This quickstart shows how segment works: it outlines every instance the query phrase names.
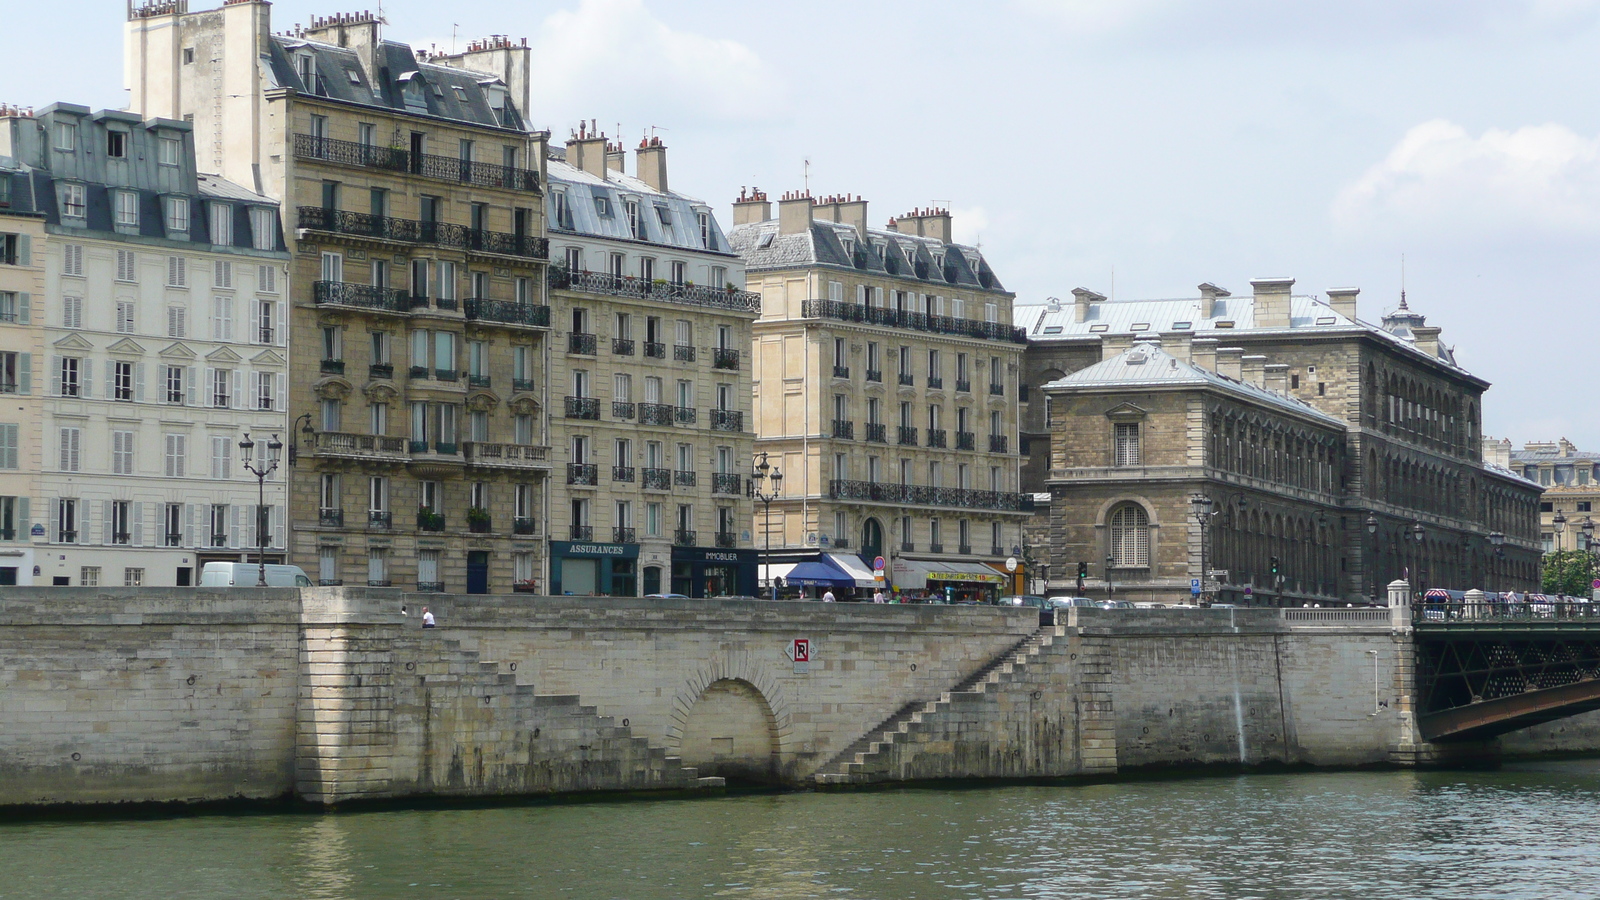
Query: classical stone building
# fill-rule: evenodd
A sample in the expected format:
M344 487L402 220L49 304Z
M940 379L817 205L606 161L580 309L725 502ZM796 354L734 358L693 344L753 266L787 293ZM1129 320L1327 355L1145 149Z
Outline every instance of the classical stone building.
M550 302L557 335L549 359L549 381L560 400L552 415L552 455L565 469L551 486L550 592L631 596L666 592L703 596L756 593L757 561L751 538L752 505L743 480L752 460L750 329L760 310L760 296L742 289L745 269L706 203L670 188L665 145L658 139L644 141L636 152L636 175L626 174L623 149L583 126L549 162L548 210L553 259Z
M33 204L45 217L8 240L34 289L0 293L0 337L8 342L0 388L26 396L26 441L0 425L0 462L21 452L39 475L31 494L14 494L9 513L0 499L0 532L28 533L36 551L34 584L189 586L205 562L252 560L264 545L268 561L282 561L285 545L283 471L262 485L244 468L239 443L248 432L263 451L270 435L286 433L286 335L275 324L283 307L286 263L276 203L233 182L196 172L192 128L187 122L58 103L37 112L0 117L0 149L28 170L11 184L13 200Z
M1260 279L1249 297L1236 297L1212 284L1201 285L1198 298L1115 302L1087 289L1074 290L1071 301L1018 307L1017 318L1030 340L1022 380L1031 386L1053 382L1121 352L1142 336L1160 336L1164 343L1215 340L1217 358L1257 359L1282 381L1282 393L1345 424L1337 513L1328 512L1338 564L1334 596L1353 602L1381 595L1376 586L1407 574L1415 583L1460 588L1523 589L1538 584L1537 487L1505 470L1483 464L1480 451L1482 395L1489 385L1460 366L1433 326L1404 303L1375 325L1356 318L1357 289L1330 289L1326 300L1292 294L1293 279ZM1023 475L1024 490L1042 488L1050 481L1048 449L1069 421L1046 413L1049 403L1036 394L1024 405L1023 428L1030 456ZM1231 583L1259 592L1277 581L1251 556L1248 569L1230 570ZM1061 557L1066 548L1050 548L1053 589L1072 590L1078 560ZM1293 453L1287 433L1268 428L1247 439L1263 441L1263 452L1284 457ZM1291 560L1280 557L1280 577L1320 585L1321 570L1290 570ZM1102 574L1102 555L1088 559L1093 576ZM1152 572L1124 574L1125 581L1157 577Z
M41 496L38 491L44 448L42 382L35 380L35 369L46 361L41 318L34 316L34 305L45 297L46 219L43 204L38 204L29 167L13 158L0 156L0 393L5 412L0 417L0 585L35 584L31 571L36 563L31 527L37 510L33 498ZM0 107L0 119L26 115L22 110Z
M869 228L866 201L847 196L818 200L796 193L779 200L776 218L764 193L740 197L730 238L745 260L751 286L762 294L762 315L754 327L756 446L783 469L782 497L771 505L772 545L791 561L813 557L837 567L839 584L870 590L874 581L862 564L884 556L893 586L914 592L956 590L968 595L991 591L1006 581L1000 565L1022 544L1023 499L1018 492L1018 371L1025 335L1012 324L1012 299L977 248L954 243L947 210L920 210L891 220L887 229ZM764 546L765 512L757 518L758 542Z
M1543 492L1539 503L1540 541L1543 553L1589 549L1600 523L1593 515L1600 507L1600 453L1581 451L1565 438L1552 442L1526 442L1520 450L1513 449L1510 440L1487 438L1484 443L1484 462L1507 469L1540 486Z
M289 409L296 455L290 500L291 557L325 583L348 582L474 592L543 589L548 390L543 378L548 318L542 172L545 136L526 127L530 50L499 38L472 43L464 53L437 57L384 38L380 19L368 13L317 19L288 33L272 34L268 2L231 0L219 9L190 13L182 1L130 10L126 41L132 107L147 115L192 119L204 166L256 185L287 208L293 261L285 320L259 318L250 328L290 333Z

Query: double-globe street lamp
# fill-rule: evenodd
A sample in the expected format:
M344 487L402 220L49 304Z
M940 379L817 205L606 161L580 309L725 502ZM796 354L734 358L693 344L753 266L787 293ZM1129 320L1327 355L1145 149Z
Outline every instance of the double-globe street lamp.
M1391 540L1396 549L1397 558L1403 556L1401 549L1408 537L1419 544L1425 539L1426 529L1420 522L1415 522L1409 528L1403 525L1397 526ZM1374 543L1373 573L1374 603L1384 596L1380 591L1377 557L1379 549L1379 541L1375 536ZM1368 534L1376 536L1381 525L1375 515L1369 515L1365 522ZM1402 570L1401 576L1409 577L1409 573Z
M770 551L771 536L770 517L770 503L781 495L782 473L777 466L769 464L768 452L762 451L757 459L748 485L749 496L763 503L765 514L765 529L766 535L764 556L762 566L768 575L769 595L770 599L776 600L776 581L771 574Z
M1201 586L1200 599L1202 605L1210 601L1206 588L1210 581L1207 566L1209 531L1213 518L1222 512L1210 496L1197 492L1191 496L1190 501L1193 517L1201 529L1199 580ZM1224 508L1229 510L1230 520L1232 515L1231 508L1236 505L1241 514L1247 508L1248 499L1241 494L1232 494L1224 500Z
M256 528L258 539L258 587L266 587L265 556L268 540L268 524L265 520L264 485L267 478L278 469L280 452L283 446L276 433L265 444L265 450L258 463L254 458L255 442L251 440L249 433L245 433L243 439L238 444L245 469L258 478L258 505L256 511Z

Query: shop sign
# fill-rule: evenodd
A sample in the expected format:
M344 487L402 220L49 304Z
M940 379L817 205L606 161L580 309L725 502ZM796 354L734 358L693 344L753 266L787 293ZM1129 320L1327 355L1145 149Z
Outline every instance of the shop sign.
M935 580L944 581L1005 584L1005 577L998 574L990 575L971 573L928 572L927 579L931 581Z

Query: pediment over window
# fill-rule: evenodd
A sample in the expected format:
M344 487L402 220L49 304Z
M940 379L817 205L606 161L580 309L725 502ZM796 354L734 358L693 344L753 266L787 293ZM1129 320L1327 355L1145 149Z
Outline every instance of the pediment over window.
M179 359L194 360L199 356L191 349L181 342L172 344L158 353L158 357L169 359Z
M108 352L117 354L136 355L143 355L146 351L142 345L130 338L124 338L114 343L107 348Z
M53 343L54 347L63 350L67 350L88 352L93 350L93 344L79 334L74 333L68 335Z
M259 366L273 366L280 367L286 365L286 360L282 355L272 350L265 350L251 359L252 364Z
M478 391L467 398L466 404L469 409L476 411L490 411L499 404L500 400L494 393L487 391Z
M220 347L208 354L205 358L208 362L219 364L223 363L232 364L236 364L243 361L241 357L231 349L225 346Z
M1130 403L1122 403L1107 412L1106 417L1115 422L1135 422L1140 421L1147 417L1147 411Z

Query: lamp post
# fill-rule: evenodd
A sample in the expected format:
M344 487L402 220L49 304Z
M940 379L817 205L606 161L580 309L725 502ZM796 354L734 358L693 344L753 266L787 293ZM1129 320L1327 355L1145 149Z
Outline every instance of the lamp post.
M1373 550L1373 557L1371 564L1373 587L1373 602L1376 603L1379 596L1378 554L1380 545L1375 536L1379 526L1377 519L1374 515L1369 515L1365 521L1365 525L1368 535L1374 537Z
M1554 546L1554 553L1561 553L1562 537L1568 519L1564 515L1564 510L1557 508L1554 516L1552 522L1555 537Z
M1505 536L1503 532L1495 531L1486 536L1493 549L1494 558L1497 562L1491 564L1491 569L1495 574L1493 590L1498 591L1500 583L1499 574L1500 567L1498 561L1504 559L1504 550Z
M256 511L256 528L258 535L258 587L266 587L265 566L265 551L267 546L268 530L263 521L265 479L278 469L278 453L283 446L276 433L266 443L264 452L259 463L254 460L255 442L251 440L249 433L245 433L243 439L238 444L245 469L258 478L258 505Z
M770 505L781 493L782 474L780 468L769 464L767 451L759 453L749 484L749 492L751 497L763 503L765 514L765 529L766 535L764 557L762 565L768 573L769 597L776 600L776 582L770 573L770 542L771 538L770 517Z
M1107 600L1113 599L1114 589L1112 579L1112 569L1114 562L1114 555L1107 555L1105 559L1105 578L1107 586Z
M302 414L295 419L295 424L299 426L299 430L308 446L313 446L315 430L312 424L312 414L308 412ZM291 434L291 442L289 446L288 459L290 467L296 465L298 453L297 448L298 444Z
M1408 537L1419 544L1425 539L1426 529L1420 522L1415 522L1409 528L1402 525L1397 527L1391 539L1398 562L1404 559L1404 545ZM1378 565L1376 558L1382 542L1376 537L1380 524L1375 515L1369 515L1365 522L1368 534L1374 536L1373 584L1374 590L1373 595L1375 603L1380 596ZM1401 574L1409 579L1409 573L1404 565Z
M1225 500L1222 508L1218 509L1215 501L1207 495L1198 492L1190 496L1191 514L1201 528L1200 563L1201 605L1205 605L1211 599L1206 590L1209 580L1207 561L1212 520L1226 509L1231 523L1232 508L1236 506L1242 512L1247 508L1248 500L1243 494L1230 494Z

